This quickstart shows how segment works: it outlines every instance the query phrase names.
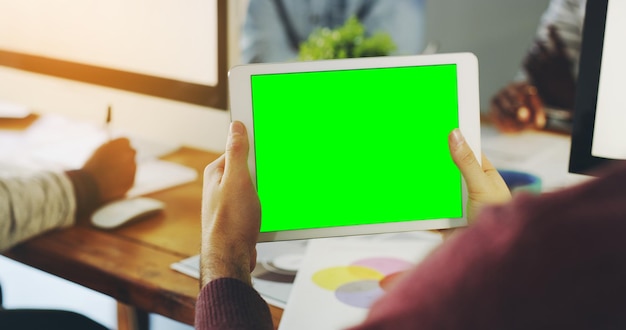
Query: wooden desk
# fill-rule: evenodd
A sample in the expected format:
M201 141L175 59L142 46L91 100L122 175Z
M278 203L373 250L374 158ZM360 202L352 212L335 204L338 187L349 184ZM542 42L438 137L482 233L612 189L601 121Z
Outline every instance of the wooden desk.
M163 159L194 167L200 176L195 182L147 195L167 203L164 212L156 216L109 231L92 228L84 219L75 226L67 229L51 231L19 245L7 252L7 257L69 280L112 297L118 301L149 313L156 313L187 324L193 325L195 302L200 288L197 280L170 269L170 264L198 253L200 246L200 217L203 168L219 155L191 148L183 148ZM282 315L282 309L270 306L276 328Z

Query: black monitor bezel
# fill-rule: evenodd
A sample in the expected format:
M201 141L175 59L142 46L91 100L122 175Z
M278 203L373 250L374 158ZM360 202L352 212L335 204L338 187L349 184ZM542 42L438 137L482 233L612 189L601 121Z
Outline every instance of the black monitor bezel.
M587 2L584 22L577 88L573 117L571 144L569 163L569 173L593 175L593 170L616 160L593 156L592 152L593 138L594 133L599 82L601 69L606 21L608 4L608 0L595 0Z

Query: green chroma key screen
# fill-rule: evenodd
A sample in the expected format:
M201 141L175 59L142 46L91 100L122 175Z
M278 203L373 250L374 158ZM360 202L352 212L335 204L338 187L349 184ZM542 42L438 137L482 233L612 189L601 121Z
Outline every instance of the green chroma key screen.
M262 232L448 218L462 216L461 174L451 159L448 146L448 135L458 124L457 65L443 65L255 75L251 77L257 184L258 192L262 207Z

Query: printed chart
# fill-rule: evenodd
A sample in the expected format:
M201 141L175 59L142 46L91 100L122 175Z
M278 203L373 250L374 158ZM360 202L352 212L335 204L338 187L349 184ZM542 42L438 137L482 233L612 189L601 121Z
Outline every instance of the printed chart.
M315 273L312 278L313 282L323 289L329 290L334 292L337 299L341 302L350 306L362 308L369 308L375 300L381 297L392 281L396 278L403 272L411 267L413 263L401 259L385 257L371 258L360 259L346 266L340 266L323 269Z
M366 316L369 308L404 272L413 267L429 254L442 241L439 235L427 232L421 232L410 235L405 235L399 239L399 235L387 236L372 235L349 238L334 238L310 240L304 257L300 263L287 304L278 329L297 329L301 330L314 329L346 329L362 321Z

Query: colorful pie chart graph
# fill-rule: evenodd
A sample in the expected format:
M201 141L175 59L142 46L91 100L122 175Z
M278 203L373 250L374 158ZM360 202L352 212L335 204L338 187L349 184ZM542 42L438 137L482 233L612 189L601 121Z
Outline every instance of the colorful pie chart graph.
M367 309L371 306L373 302L382 296L386 290L397 276L411 267L413 264L407 261L395 258L382 257L380 258L369 258L357 260L349 265L326 268L314 273L311 280L320 288L334 292L336 298L341 302L352 307L363 308Z

